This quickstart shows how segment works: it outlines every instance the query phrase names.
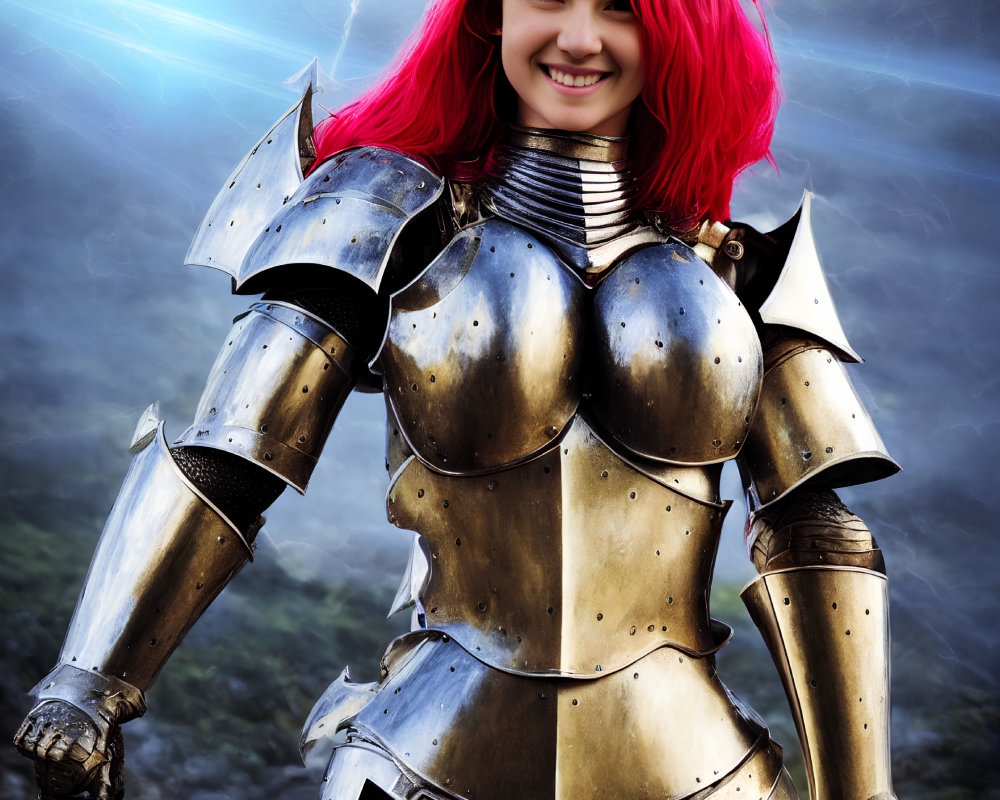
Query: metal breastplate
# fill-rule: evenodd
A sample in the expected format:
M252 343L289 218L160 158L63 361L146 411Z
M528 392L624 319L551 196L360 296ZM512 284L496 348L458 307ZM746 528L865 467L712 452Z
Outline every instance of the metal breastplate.
M372 366L383 374L390 412L414 456L397 470L387 503L391 521L424 535L427 564L410 572L411 594L427 626L445 631L478 659L508 672L593 677L620 669L666 645L698 656L714 651L727 637L709 618L707 596L725 505L718 501L718 464L735 456L744 440L760 390L762 356L753 323L733 293L687 245L661 239L633 247L595 279L586 260L572 260L564 238L553 239L504 219L492 219L460 233L417 279L393 296L387 335Z
M596 420L623 449L636 455L675 465L705 465L734 458L744 441L760 390L763 358L753 324L735 295L689 247L673 241L646 247L626 256L593 291L540 239L503 220L492 220L458 235L421 276L394 296L386 339L373 367L384 375L387 396L413 453L431 469L447 474L468 475L506 468L534 457L556 442L578 410Z

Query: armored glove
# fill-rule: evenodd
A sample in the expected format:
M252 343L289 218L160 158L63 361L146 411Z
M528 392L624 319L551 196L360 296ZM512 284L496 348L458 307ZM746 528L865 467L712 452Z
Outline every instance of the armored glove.
M36 686L37 704L28 714L14 738L14 744L22 754L34 760L39 800L84 796L99 800L120 800L124 795L124 747L119 723L141 715L146 709L141 692L123 681L63 664Z

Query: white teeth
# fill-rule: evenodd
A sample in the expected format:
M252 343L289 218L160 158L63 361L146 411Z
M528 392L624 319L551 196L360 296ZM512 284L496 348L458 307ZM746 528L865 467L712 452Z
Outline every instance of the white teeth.
M587 75L572 75L551 67L548 67L549 76L555 81L563 85L571 87L584 87L594 85L602 79L602 73L595 73Z

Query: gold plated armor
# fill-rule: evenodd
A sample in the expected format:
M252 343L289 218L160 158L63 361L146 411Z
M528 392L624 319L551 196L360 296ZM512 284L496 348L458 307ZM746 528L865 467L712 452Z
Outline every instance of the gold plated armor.
M392 609L413 606L413 630L388 646L378 682L356 685L345 671L316 704L301 738L303 752L333 731L347 731L331 758L322 794L329 800L385 795L396 800L646 798L793 800L796 793L764 724L733 697L717 677L714 656L730 632L711 618L708 597L726 502L718 497L721 464L739 456L757 511L750 544L766 551L762 577L744 593L785 681L805 746L814 798L892 796L886 763L887 686L885 582L872 568L796 561L810 535L806 524L765 526L807 487L873 480L895 469L837 359L851 358L816 260L804 204L785 263L758 265L769 284L764 305L748 308L741 293L739 229L706 225L699 252L730 259L722 277L692 248L653 225L636 209L625 140L518 129L496 152L496 173L479 186L452 186L401 154L368 147L348 150L308 172L307 120L301 107L286 115L232 174L193 243L188 260L229 271L239 292L343 275L389 310L381 344L357 348L333 325L291 303L263 300L237 320L181 447L226 451L303 491L333 419L361 371L359 352L376 352L369 366L384 382L388 414L389 520L414 534L410 565ZM151 422L137 436L135 461L101 544L60 660L64 670L52 699L80 703L93 674L102 676L100 708L115 722L142 711L142 694L183 632L251 553L252 526L242 534L179 471ZM776 324L812 341L765 354L761 344ZM806 293L822 313L802 311L795 306ZM101 588L115 570L129 580ZM158 521L152 534L140 513Z
M889 763L889 691L887 585L883 574L851 567L804 567L768 573L750 585L742 594L755 623L762 632L781 675L803 745L811 795L818 799L893 797Z

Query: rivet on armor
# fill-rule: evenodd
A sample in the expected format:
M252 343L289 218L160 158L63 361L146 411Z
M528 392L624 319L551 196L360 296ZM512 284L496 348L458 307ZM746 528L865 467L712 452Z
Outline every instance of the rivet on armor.
M449 502L447 499L443 501L442 506L443 508L447 509L449 506Z
M598 613L597 615L597 619L598 621L603 620L603 613Z
M552 613L553 615L553 609L554 608L551 607L547 608L547 613L551 615Z
M649 625L647 629L649 631L647 632L652 632L655 630L655 626L653 625Z
M572 701L572 705L576 706L579 705L579 700L574 698Z
M601 473L601 477L603 478L607 478L609 474L607 470L603 470Z
M271 453L270 452L266 452L265 451L264 456L265 461L271 461L273 457Z
M456 546L461 546L461 540L462 539L458 538L456 540Z
M833 453L834 451L833 447L829 447L829 446L825 448L825 452L829 454Z
M668 605L672 605L673 603L673 599L672 597L668 597L668 601L667 599Z
M725 245L725 253L731 260L740 260L744 254L744 248L742 243L736 240L732 240Z
M635 491L631 491L629 497L631 498L629 499L635 500L637 496L637 494Z

